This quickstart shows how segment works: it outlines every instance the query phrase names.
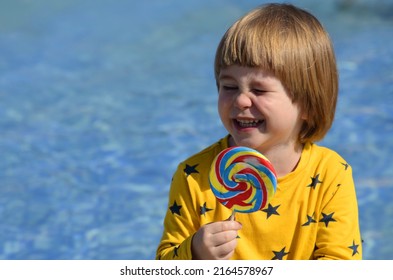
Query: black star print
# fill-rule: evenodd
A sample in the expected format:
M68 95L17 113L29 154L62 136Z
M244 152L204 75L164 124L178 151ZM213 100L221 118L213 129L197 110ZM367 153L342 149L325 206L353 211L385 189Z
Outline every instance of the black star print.
M322 213L323 217L319 222L324 222L326 226L327 228L329 223L330 222L336 222L336 220L331 217L334 215L334 212L329 214Z
M278 214L277 210L280 206L281 205L275 206L273 207L269 202L267 209L263 209L262 211L267 213L267 220L271 215L275 214L273 215L279 215L279 212Z
M273 251L273 252L275 256L271 259L274 260L282 260L284 256L288 255L289 253L290 252L285 252L285 246L282 250L281 248L281 251Z
M196 164L192 166L191 166L187 164L186 165L186 166L183 171L188 175L186 176L188 176L193 173L198 173L200 172L196 170L196 166L197 168L198 164Z
M313 187L311 188L315 189L318 183L322 183L323 182L319 180L319 174L317 174L316 177L311 177L312 182L311 183L311 184L306 187Z
M346 171L349 166L348 163L344 163L342 161L341 163L344 167Z
M352 254L353 257L355 254L359 254L358 250L359 244L355 244L355 242L354 240L352 245L347 248L349 248L353 251Z
M174 248L174 253L173 258L178 257L178 250L180 246L180 245Z
M207 208L206 203L206 202L202 205L204 206L200 206L200 215L205 215L206 213L207 212L212 210L214 209Z
M315 221L312 216L307 215L307 222L302 225L303 226L308 226L312 223L316 223L316 219Z
M172 214L176 214L180 216L181 216L180 210L182 207L181 205L177 205L176 201L174 201L173 205L168 208L171 210Z

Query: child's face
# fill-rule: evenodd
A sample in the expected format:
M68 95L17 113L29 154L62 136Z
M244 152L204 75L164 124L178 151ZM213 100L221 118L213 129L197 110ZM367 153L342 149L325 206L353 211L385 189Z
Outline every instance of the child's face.
M279 79L265 71L259 68L242 67L237 65L233 65L222 69L219 76L219 93L218 108L220 117L225 127L232 136L234 141L233 145L238 145L245 146L259 150L260 152L267 153L273 149L282 148L295 148L298 144L298 137L302 123L305 118L301 116L299 106L293 103L283 85Z

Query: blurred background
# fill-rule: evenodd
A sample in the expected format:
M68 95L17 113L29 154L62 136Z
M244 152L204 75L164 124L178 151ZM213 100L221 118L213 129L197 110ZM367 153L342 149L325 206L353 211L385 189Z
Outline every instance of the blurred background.
M225 31L238 17L266 1L201 0L160 0L138 1L116 0L0 0L0 259L153 259L162 231L162 222L167 209L167 195L172 175L178 163L226 134L216 112L217 93L213 73L213 60L218 42ZM390 158L393 152L393 0L342 0L322 1L286 1L308 10L318 17L330 34L335 46L340 74L340 95L335 122L328 136L320 143L339 152L353 166L360 211L360 221L363 240L364 259L393 259L393 164Z

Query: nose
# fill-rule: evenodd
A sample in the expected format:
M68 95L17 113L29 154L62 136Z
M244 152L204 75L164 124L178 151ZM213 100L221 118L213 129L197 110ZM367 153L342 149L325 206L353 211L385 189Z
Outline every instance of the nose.
M240 109L243 109L250 108L252 104L252 101L250 97L247 92L240 92L236 97L235 101L235 105Z

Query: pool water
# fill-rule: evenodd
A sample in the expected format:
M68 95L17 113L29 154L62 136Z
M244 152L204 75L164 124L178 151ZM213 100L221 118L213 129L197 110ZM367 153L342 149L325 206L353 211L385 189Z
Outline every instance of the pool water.
M265 1L208 1L154 0L148 1L104 0L36 1L0 1L0 222L0 259L153 259L162 231L162 221L167 209L167 195L172 174L179 162L225 135L216 111L217 96L212 66L216 47L223 33L238 17ZM321 143L339 152L353 166L360 211L360 221L364 245L364 259L393 259L393 164L389 157L393 155L393 1L340 0L320 1L290 1L309 10L319 18L330 34L335 46L340 74L340 95L335 122L329 134Z

